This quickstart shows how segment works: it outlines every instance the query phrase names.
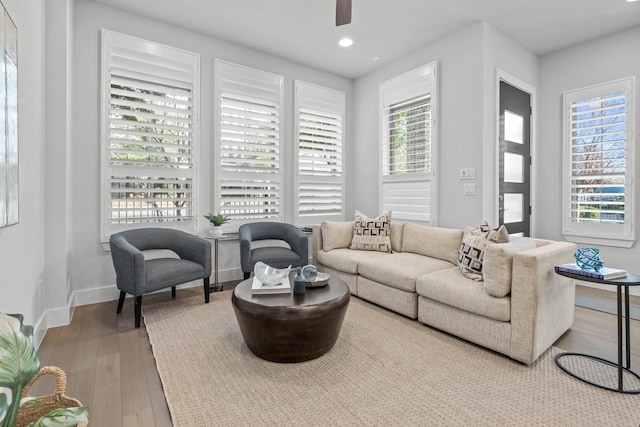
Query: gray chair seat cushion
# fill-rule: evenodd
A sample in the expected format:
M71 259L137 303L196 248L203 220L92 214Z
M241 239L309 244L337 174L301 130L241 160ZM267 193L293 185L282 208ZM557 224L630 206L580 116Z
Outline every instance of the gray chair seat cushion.
M202 278L205 270L202 265L192 261L182 259L170 258L160 258L145 261L145 289L142 289L142 294L167 287L173 286Z
M277 268L285 268L291 265L295 266L303 264L306 264L306 260L302 260L298 254L288 248L282 247L265 247L261 248L258 248L251 250L249 264L252 270L255 265L259 260L270 266Z

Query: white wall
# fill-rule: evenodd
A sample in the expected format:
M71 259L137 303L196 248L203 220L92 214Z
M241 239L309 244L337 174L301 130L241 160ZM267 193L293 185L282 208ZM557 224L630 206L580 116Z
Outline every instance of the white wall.
M70 210L71 196L70 188L71 152L72 135L71 130L72 108L71 99L73 85L72 60L72 28L73 0L47 0L45 18L46 36L46 74L45 78L46 100L46 133L47 141L45 149L46 167L44 200L46 208L44 240L45 244L45 276L43 282L43 297L46 301L48 313L47 322L50 327L68 323L70 315L69 299L72 291L69 269L71 222Z
M439 96L440 104L438 125L440 138L439 157L440 169L438 173L440 200L438 212L440 226L453 226L464 223L476 223L481 215L480 197L465 197L462 193L462 185L458 178L458 168L478 165L481 158L482 136L478 131L482 125L482 115L478 113L482 104L482 25L475 25L425 47L383 68L356 79L354 87L354 136L350 159L349 192L354 196L348 198L347 217L357 208L370 216L377 216L379 208L378 192L379 172L379 83L436 60L438 61Z
M635 171L636 179L635 196L635 208L636 240L640 237L640 231L637 226L640 215L640 206L638 200L638 181L640 177L640 152L638 145L640 138L638 131L640 124L640 56L637 51L640 44L640 26L576 46L542 57L540 61L540 95L539 158L544 160L535 165L538 176L539 191L537 204L547 213L536 217L536 227L541 237L562 240L562 140L562 95L564 91L570 90L632 76L636 76L635 101ZM630 249L600 246L601 256L607 266L622 268L639 273L640 248L637 243ZM639 289L633 288L632 292L640 295Z
M217 58L279 74L285 77L284 139L287 147L292 147L293 129L292 117L293 105L293 81L297 79L346 92L348 130L351 111L352 80L319 71L266 54L248 49L100 4L83 0L76 0L74 14L74 45L73 60L74 86L73 143L71 149L71 186L72 202L69 214L72 228L70 271L77 304L113 298L117 295L115 287L115 275L109 253L104 251L100 238L99 184L100 180L100 30L104 28L194 52L201 54L201 113L201 155L209 159L199 171L201 203L198 210L201 230L205 230L207 225L201 215L216 208L211 205L213 155L212 150L213 128L214 62ZM239 249L236 241L220 242L220 277L223 281L242 277L239 268ZM291 162L291 151L285 149L284 168ZM348 146L352 133L347 130L346 141ZM286 191L292 190L291 184L287 183ZM290 209L292 201L283 208Z
M499 132L498 125L499 91L499 78L503 77L512 85L532 93L532 101L534 105L534 115L531 125L532 133L531 146L533 155L535 155L537 130L535 125L538 111L535 107L537 96L539 65L538 57L501 33L491 25L483 23L484 45L484 91L482 108L484 133L481 185L482 189L483 209L483 218L491 224L498 224L498 199L497 201ZM537 210L535 204L535 174L531 176L532 188L532 204L535 214ZM531 234L535 237L535 227Z
M352 147L348 190L353 197L348 197L347 214L357 209L374 216L379 209L377 184L379 167L378 87L381 82L435 60L438 60L440 110L437 123L439 127L438 226L459 228L482 223L483 219L492 220L485 215L495 210L495 162L497 138L496 121L496 69L501 69L535 85L537 81L537 57L510 40L486 23L478 23L431 44L381 69L356 79L354 89L354 143ZM460 181L458 169L471 167L476 169L476 181ZM464 196L463 184L467 182L476 182L476 196Z
M19 152L19 224L0 229L0 312L11 313L22 313L25 317L25 323L36 326L36 335L41 335L39 324L45 309L44 298L38 296L38 281L44 279L45 259L44 242L46 207L44 196L45 171L46 167L45 152L47 140L45 136L45 67L44 0L3 0L4 5L18 28L18 58Z

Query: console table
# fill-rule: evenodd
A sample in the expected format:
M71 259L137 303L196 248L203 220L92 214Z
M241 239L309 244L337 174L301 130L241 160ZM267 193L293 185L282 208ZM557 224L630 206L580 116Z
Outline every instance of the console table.
M634 394L640 393L640 388L624 389L624 374L625 372L640 381L640 376L631 370L631 356L629 306L629 286L640 286L640 276L631 273L627 273L626 277L609 280L604 280L563 272L556 271L557 274L577 280L601 284L604 285L616 286L617 292L617 319L618 341L618 359L617 363L598 357L579 353L566 352L556 355L555 360L558 366L567 373L580 380L595 386L605 389L621 393ZM561 363L562 358L568 356L573 356L591 359L599 363L609 366L617 368L618 380L618 386L614 387L586 378L575 373Z

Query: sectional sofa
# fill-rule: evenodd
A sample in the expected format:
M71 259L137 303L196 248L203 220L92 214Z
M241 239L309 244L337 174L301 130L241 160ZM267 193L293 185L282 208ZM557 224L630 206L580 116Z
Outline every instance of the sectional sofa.
M561 336L574 323L575 283L554 273L554 265L571 261L576 246L571 243L513 236L508 243L490 245L485 251L482 270L483 282L466 278L457 266L459 249L463 240L464 230L425 226L409 223L390 223L391 253L350 249L355 222L326 222L313 228L313 259L319 270L330 273L346 282L352 294L405 316L503 354L522 363L531 364Z

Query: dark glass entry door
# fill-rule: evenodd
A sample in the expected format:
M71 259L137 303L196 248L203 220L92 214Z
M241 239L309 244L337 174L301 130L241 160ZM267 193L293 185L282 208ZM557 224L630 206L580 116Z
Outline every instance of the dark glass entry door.
M530 147L531 95L503 81L500 81L500 114L499 148L499 224L505 224L510 234L514 234L526 236L530 236L530 217L531 213L530 196L530 174L531 164Z

